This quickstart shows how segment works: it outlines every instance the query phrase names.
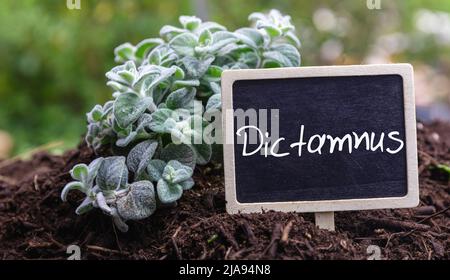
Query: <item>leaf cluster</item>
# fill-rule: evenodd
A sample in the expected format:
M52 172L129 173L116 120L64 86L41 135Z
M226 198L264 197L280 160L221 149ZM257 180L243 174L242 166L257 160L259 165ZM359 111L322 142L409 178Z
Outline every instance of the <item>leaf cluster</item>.
M212 145L205 140L205 130L211 123L204 117L206 113L221 111L221 92L220 81L222 72L229 69L292 67L300 65L299 42L289 16L285 16L275 9L268 14L254 13L248 17L254 26L237 29L233 32L214 22L205 22L194 16L183 16L179 18L180 26L162 26L159 38L146 39L135 45L127 42L114 49L115 61L120 64L106 73L107 85L113 89L113 99L102 105L96 105L87 115L88 127L85 141L95 150L107 145L111 146L118 156L97 159L88 166L83 164L75 166L71 172L74 182L69 183L63 190L61 199L65 200L68 192L74 189L86 193L86 198L75 212L81 214L95 207L112 216L120 230L127 231L125 220L143 219L151 215L159 204L174 204L182 195L183 191L191 188L194 184L192 176L195 165L209 163L212 155Z

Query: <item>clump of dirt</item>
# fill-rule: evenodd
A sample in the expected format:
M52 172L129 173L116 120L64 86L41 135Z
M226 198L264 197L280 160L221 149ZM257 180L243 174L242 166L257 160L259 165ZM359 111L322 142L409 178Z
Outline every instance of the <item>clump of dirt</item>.
M448 175L432 167L439 163L450 164L450 124L437 122L429 125L418 124L418 137L420 184L420 207L411 209L380 210L336 213L336 232L330 232L316 228L311 214L269 212L262 214L228 215L225 210L224 185L222 168L212 165L196 169L195 175L196 186L184 194L177 207L160 209L151 217L141 221L129 222L130 230L126 234L116 231L110 219L96 210L78 217L74 212L82 197L73 193L69 197L69 203L63 203L59 197L62 187L71 179L67 172L77 163L88 163L95 158L93 152L83 144L61 156L54 156L39 152L29 161L0 162L0 259L65 259L69 256L66 252L68 245L79 245L83 259L366 259L376 253L368 246L375 245L380 247L381 259L450 259L450 187Z

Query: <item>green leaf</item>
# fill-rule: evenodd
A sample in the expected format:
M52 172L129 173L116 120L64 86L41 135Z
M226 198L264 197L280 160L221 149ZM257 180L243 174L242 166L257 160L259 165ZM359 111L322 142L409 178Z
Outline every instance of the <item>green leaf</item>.
M147 130L150 130L150 126L152 119L152 118L151 114L145 113L138 119L137 124L136 132L140 134L145 133L147 133Z
M160 180L164 171L164 166L165 168L166 164L164 161L156 159L150 161L147 167L147 172L150 180L154 182L156 182Z
M142 41L137 45L136 46L135 52L134 54L136 58L141 59L141 60L145 58L145 55L149 53L153 48L164 43L165 42L161 39L157 38L152 38L150 39L146 39Z
M178 80L173 83L173 88L177 89L183 87L198 87L200 85L200 81L198 80Z
M181 80L179 79L184 79L185 75L185 74L184 70L177 66L174 66L174 67L176 70L174 74L174 76L175 78Z
M111 87L114 90L122 93L130 90L130 87L124 85L118 82L114 81L108 81L107 84L107 86Z
M126 80L126 83L130 84L134 82L135 77L134 73L132 73L128 71L120 71L122 72L118 72L118 74L125 82Z
M212 43L209 49L210 53L215 53L219 51L226 46L234 43L238 41L238 39L236 35L230 32L226 31L221 31L214 33L212 36Z
M208 45L212 43L212 36L213 36L211 32L207 29L206 29L202 31L199 37L198 42L204 45Z
M189 129L185 129L182 131L186 138L188 138L185 143L188 144L198 144L203 142L203 132L205 127L209 124L204 118L199 115L191 115L187 121L189 124L190 132Z
M223 70L221 67L215 65L211 65L208 69L206 73L206 74L208 77L219 78L220 80Z
M123 128L120 126L115 118L113 118L112 128L115 133L116 133L118 138L122 138L128 136L132 131L132 125L126 126L128 127Z
M450 166L444 165L438 165L437 168L449 174L450 176Z
M259 20L265 20L267 16L265 14L258 12L253 12L255 13L251 13L248 18L249 21L255 22Z
M134 46L129 43L125 43L119 46L114 49L115 59L116 62L124 62L130 60L132 60L134 57Z
M183 191L183 189L181 185L177 184L171 184L167 182L163 179L162 179L158 181L157 188L157 192L159 200L163 203L166 204L172 203L176 201L181 198Z
M167 164L164 169L164 171L162 175L163 179L171 183L180 183L192 177L193 173L193 169L187 166L180 163L180 162L176 160L172 160L167 163Z
M300 54L296 48L289 44L280 44L273 47L270 51L264 52L263 57L264 55L265 62L274 62L278 63L282 66L287 67L296 67L300 65Z
M88 168L89 170L88 175L85 182L85 186L90 189L91 188L92 188L96 175L97 176L99 168L103 162L104 158L102 157L101 157L94 160L90 163Z
M137 132L133 131L129 131L131 132L124 137L120 136L117 137L119 137L116 142L116 145L119 147L125 147L127 146L134 141L137 136Z
M201 23L202 22L200 18L193 16L180 16L179 20L181 24L184 28L189 30L192 31L196 29Z
M86 197L83 201L77 208L75 211L75 212L77 215L81 215L93 209L94 207L93 205L93 201L90 197Z
M136 87L140 87L140 91L141 95L146 96L151 96L154 100L158 100L160 102L159 98L164 94L164 88L167 88L170 83L170 78L174 75L180 75L180 68L176 66L173 66L169 68L159 66L155 69L158 73L155 74L151 69L148 77L144 72L139 78L139 82L135 84Z
M203 59L198 59L194 57L187 56L180 60L187 72L189 77L191 78L198 79L202 77L206 72L215 58L214 56L209 56Z
M189 105L184 108L187 109L190 115L202 115L204 111L203 105L201 100L194 99ZM198 96L198 93L197 94Z
M269 36L273 38L280 36L290 31L294 31L295 27L291 23L291 16L285 16L277 10L273 9L266 15L261 13L254 13L250 15L249 19L254 22L257 29L264 29Z
M163 84L173 75L177 72L178 67L174 66L169 68L160 66L152 65L141 66L139 73L134 82L133 85L142 95L149 96L153 89Z
M189 104L194 98L196 93L196 89L194 88L181 88L169 94L166 100L166 104L169 109L174 109L183 108Z
M282 68L283 66L280 62L273 60L265 60L263 64L263 68Z
M172 160L176 160L183 164L184 165L188 166L193 169L195 166L196 160L194 152L191 147L185 144L178 144L170 143L162 150L161 155L161 159L167 162L171 161Z
M213 22L204 22L196 29L196 33L198 34L202 32L206 29L210 31L210 32L214 34L215 32L224 31L227 29L223 26L217 23Z
M101 105L95 105L94 107L87 115L88 122L98 122L102 120L103 116L103 109Z
M298 48L301 47L301 43L297 36L296 35L293 31L288 31L290 32L287 32L285 36L286 36L287 40L296 47Z
M86 180L87 179L89 170L87 165L85 164L78 164L74 166L70 172L71 175L73 179L77 180L84 183Z
M98 142L97 136L99 136L101 130L99 125L95 123L89 123L87 127L87 133L85 139L85 140L88 144L89 147L94 147L92 148L97 149L97 140Z
M145 179L143 176L146 169L150 161L154 155L158 146L158 142L155 140L146 140L136 145L130 152L127 157L127 165L129 170L135 174L134 180L138 180Z
M262 28L267 32L270 37L274 38L282 35L282 31L280 29L273 25L267 24L268 25L263 25L259 27Z
M191 33L185 33L175 36L169 43L169 44L175 51L177 53L184 56L191 56L191 57L195 55L195 48L198 44L198 40L196 36Z
M255 49L262 46L264 43L264 38L262 34L258 30L251 28L243 28L236 30L235 35L238 38L245 44Z
M219 94L213 94L208 100L206 107L206 111L209 112L215 110L220 110L221 108L221 95Z
M66 200L67 202L67 196L70 191L75 190L82 191L80 192L86 193L87 191L83 183L74 181L67 184L66 184L61 193L61 200L65 202Z
M156 209L156 201L154 187L152 183L148 181L138 181L128 186L129 190L125 196L118 198L116 203L118 212L121 218L128 220L138 220L143 219L148 217L154 213Z
M220 57L227 57L235 59L239 57L240 54L245 52L254 51L255 49L250 47L250 46L242 44L241 44L232 43L225 46L218 51L217 55ZM223 62L224 66L226 66L228 61L229 60L227 60Z
M221 88L219 83L215 82L212 82L209 84L212 91L214 95L217 94L219 94L220 96L221 92Z
M119 156L105 158L99 169L97 177L96 182L100 189L104 191L108 191L117 190L126 187L128 179L128 172L125 161L125 157Z
M156 132L161 133L168 133L171 131L170 130L166 122L169 120L171 120L174 122L173 118L177 116L176 115L175 112L169 109L163 108L159 108L159 109L155 111L152 115L152 120L150 126L149 124L150 129Z
M159 34L164 40L169 41L176 36L185 32L186 32L186 30L182 28L179 28L174 26L168 25L164 25L159 32Z
M99 208L105 213L111 216L114 211L108 204L105 194L109 197L113 191L103 190L98 192L97 192L95 196L95 205Z
M252 52L245 52L240 54L238 59L239 63L244 64L246 66L241 68L252 68L259 67L261 59L259 55L255 52L251 51Z
M132 93L124 93L119 96L114 103L114 116L116 120L120 127L125 128L136 121L150 106L153 102L152 98L148 97L143 98L136 94Z
M168 67L174 64L174 63L178 58L178 57L174 50L170 48L167 44L165 44L157 47L150 52L148 56L148 63L151 65L156 65Z
M114 101L110 100L111 101L108 101L104 104L103 109L103 119L107 113L108 115L110 111L111 112L113 108Z
M134 81L137 70L134 61L127 61L125 64L117 66L113 68L105 74L106 77L111 80L122 84L128 86Z
M212 150L211 145L206 143L201 143L203 144L193 144L189 146L193 149L193 150L196 156L196 163L200 165L204 165L208 163L210 161L212 154Z
M155 103L156 105L157 103L157 110L162 105L163 101L169 92L169 91L167 88L166 90L160 89L156 89L158 90L154 90L151 95ZM156 111L155 109L154 111Z
M215 65L211 65L206 72L204 76L204 80L211 82L220 82L223 69L220 67Z
M195 183L193 179L191 178L188 179L184 181L179 183L179 185L181 185L183 189L183 190L187 190L191 189L194 185Z

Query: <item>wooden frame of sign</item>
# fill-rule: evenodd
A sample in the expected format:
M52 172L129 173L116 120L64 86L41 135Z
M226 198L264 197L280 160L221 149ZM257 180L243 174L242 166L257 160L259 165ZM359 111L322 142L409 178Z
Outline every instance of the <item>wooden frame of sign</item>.
M316 212L316 224L322 228L334 230L334 211L342 211L393 208L405 208L417 206L419 201L416 131L416 125L413 78L413 70L410 64L389 64L387 65L371 65L310 67L246 70L234 70L224 71L222 75L222 105L223 137L228 140L224 141L224 165L225 171L226 207L229 214L259 212L270 210L289 212ZM310 201L265 202L247 203L240 203L237 198L237 191L235 161L235 143L227 143L230 138L234 142L234 125L234 117L226 113L233 109L233 85L236 81L247 80L285 79L296 78L325 77L362 76L375 76L377 75L400 75L403 80L403 103L405 126L406 170L407 192L405 196L399 197L345 199Z

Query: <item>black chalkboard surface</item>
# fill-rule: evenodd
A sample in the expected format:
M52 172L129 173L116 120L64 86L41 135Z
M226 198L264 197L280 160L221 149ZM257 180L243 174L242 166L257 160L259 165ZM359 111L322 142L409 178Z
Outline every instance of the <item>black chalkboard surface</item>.
M388 131L399 131L401 139L405 140L404 112L403 107L403 78L398 75L382 75L378 76L359 76L250 80L236 81L233 86L233 103L235 107L246 110L250 108L278 108L280 116L280 135L287 139L278 148L283 151L291 151L289 144L299 140L300 124L305 126L305 138L318 134L327 134L341 137L350 132L376 132L378 141L380 133ZM242 157L243 145L238 143L235 147L236 181L242 186L236 190L238 202L264 202L366 198L383 197L399 197L407 194L406 157L405 149L394 155L379 151L355 150L351 154L344 152L329 154L305 153L300 157L294 152L284 158L270 157L259 154Z
M267 109L268 128L261 127L263 115L259 115L256 124L247 119L243 122L235 114L232 132L227 130L225 134L233 134L234 143L225 145L225 163L227 181L227 201L233 209L246 210L246 206L256 205L261 208L276 209L279 203L309 202L306 210L310 211L316 202L340 201L327 207L321 204L321 210L341 210L387 207L386 199L392 198L392 207L413 206L417 201L417 173L411 174L417 167L417 162L411 163L416 155L415 130L414 112L410 105L414 108L411 76L404 74L412 72L410 67L404 65L384 66L357 66L348 68L332 67L315 67L311 69L285 70L257 70L231 71L223 80L224 109L249 111ZM256 142L250 143L249 136L252 132L258 135L257 128L263 133L268 132L269 138L256 137ZM271 140L267 147L269 152L275 140L281 138L275 149L276 156L264 152L266 140ZM279 120L276 138L271 130L271 117ZM384 200L379 207L373 202L378 199ZM364 206L362 201L372 199L369 205ZM301 205L292 209L302 210ZM402 198L410 201L402 204ZM351 205L359 201L359 206Z

